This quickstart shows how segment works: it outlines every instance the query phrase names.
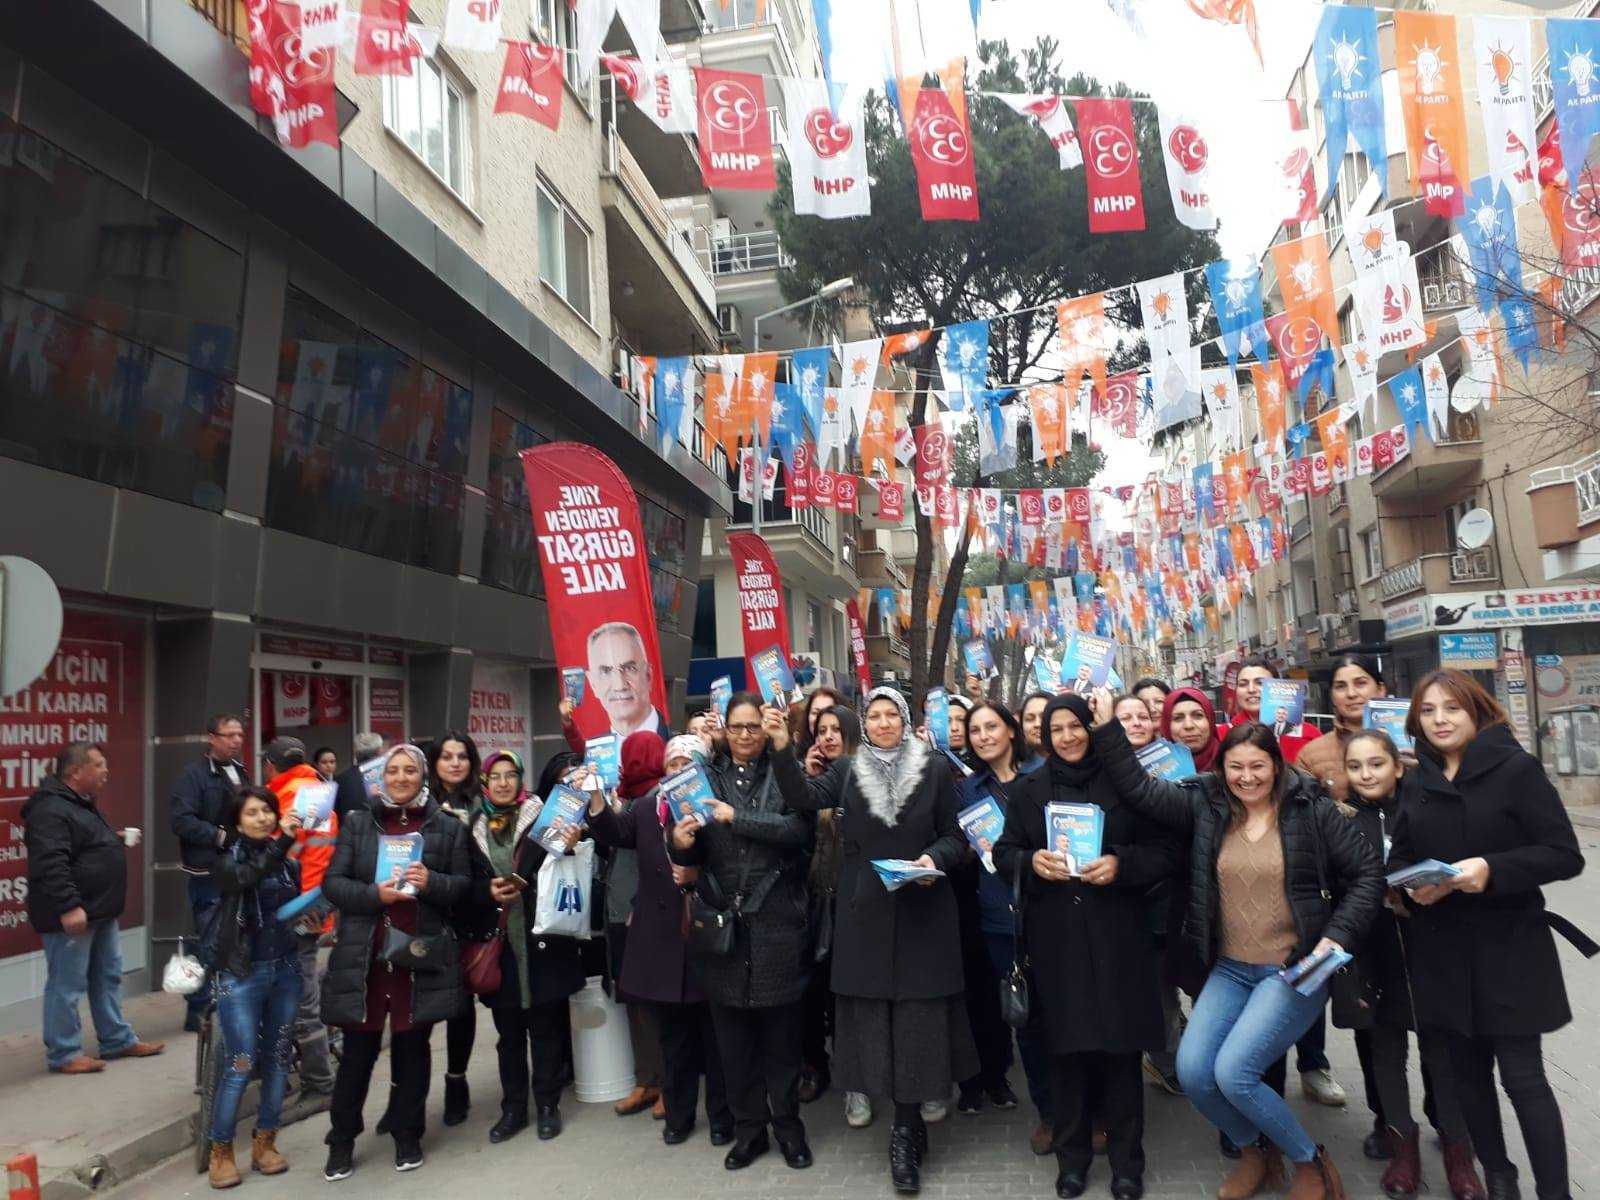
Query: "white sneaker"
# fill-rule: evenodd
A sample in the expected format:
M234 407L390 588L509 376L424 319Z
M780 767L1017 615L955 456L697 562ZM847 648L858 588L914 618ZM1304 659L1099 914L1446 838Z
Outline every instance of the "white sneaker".
M949 1100L925 1101L921 1106L921 1114L925 1122L934 1123L942 1121L947 1117L949 1110Z
M858 1092L846 1092L844 1096L844 1111L847 1124L853 1128L863 1128L871 1124L874 1116L870 1099L866 1094Z
M1347 1104L1347 1095L1344 1089L1333 1075L1330 1069L1324 1068L1301 1072L1302 1089L1306 1097L1320 1104L1331 1107L1341 1107Z

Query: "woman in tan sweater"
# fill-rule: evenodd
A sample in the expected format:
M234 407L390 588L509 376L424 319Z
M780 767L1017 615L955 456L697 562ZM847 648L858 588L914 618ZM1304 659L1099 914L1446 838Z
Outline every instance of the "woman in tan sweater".
M1346 653L1337 659L1330 682L1330 695L1335 717L1335 728L1306 745L1301 751L1295 765L1316 778L1336 801L1343 803L1350 797L1343 746L1349 737L1363 728L1367 701L1388 696L1379 664L1372 656L1356 653Z

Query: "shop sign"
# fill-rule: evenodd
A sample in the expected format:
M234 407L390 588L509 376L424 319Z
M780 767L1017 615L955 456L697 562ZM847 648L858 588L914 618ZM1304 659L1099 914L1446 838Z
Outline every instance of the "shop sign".
M1534 656L1534 677L1541 714L1557 708L1577 704L1600 704L1600 655L1572 655L1543 654Z
M358 644L319 639L310 639L269 634L262 634L260 640L260 653L339 662L362 662L362 649Z
M519 754L525 766L531 762L531 708L529 670L527 665L474 660L470 695L468 732L475 742L483 760L495 751L509 750Z
M404 681L396 679L370 679L368 683L369 689L369 729L382 737L387 745L399 744L404 738Z
M1427 631L1429 627L1427 597L1420 596L1411 598L1385 608L1386 637L1391 640Z
M1390 638L1420 632L1507 628L1592 621L1600 621L1600 587L1579 587L1575 588L1524 589L1483 592L1453 592L1415 597L1384 610Z
M1499 652L1497 635L1492 631L1483 633L1439 634L1439 659L1441 668L1464 670L1494 670L1499 664Z

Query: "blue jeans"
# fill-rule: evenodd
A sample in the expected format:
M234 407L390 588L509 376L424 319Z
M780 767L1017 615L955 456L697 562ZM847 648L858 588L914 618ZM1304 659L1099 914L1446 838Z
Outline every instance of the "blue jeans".
M222 1034L222 1051L227 1057L227 1066L216 1094L211 1120L211 1140L228 1144L233 1141L240 1102L258 1058L261 1065L261 1093L256 1128L264 1132L278 1129L287 1086L295 1017L300 1003L302 980L298 956L288 956L254 964L248 976L236 976L222 970L215 973L217 1012Z
M1222 957L1213 968L1196 1003L1177 1053L1177 1072L1187 1095L1196 1108L1236 1146L1252 1145L1264 1134L1294 1162L1311 1162L1317 1147L1279 1094L1263 1082L1263 1075L1313 1023L1327 1000L1326 988L1307 998L1277 978L1278 966L1249 964Z
M205 921L210 912L221 903L221 893L209 875L187 875L187 892L193 919L194 944L198 946L205 927ZM211 977L209 973L202 986L186 997L186 1008L188 1016L198 1019L204 1015L209 1005L212 988Z
M100 1057L113 1058L139 1040L121 1012L120 993L122 974L118 926L114 919L92 922L84 933L73 937L59 931L41 934L47 970L42 1009L43 1038L49 1068L58 1068L83 1054L79 1004L87 992Z
M1039 1114L1041 1122L1047 1125L1054 1123L1055 1110L1050 1082L1050 1058L1042 1030L1035 1021L1014 1033L1026 1080L1029 1097ZM1011 935L985 931L983 935L997 979L1003 979L1010 974L1014 959L1014 940Z

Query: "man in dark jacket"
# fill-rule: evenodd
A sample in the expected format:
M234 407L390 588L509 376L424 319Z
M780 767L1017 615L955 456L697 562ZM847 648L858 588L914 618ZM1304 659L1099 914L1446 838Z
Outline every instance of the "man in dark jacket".
M170 825L179 842L182 869L188 877L188 894L196 935L203 929L205 917L220 901L220 894L210 876L211 867L227 836L220 823L225 804L235 789L250 782L247 770L239 758L245 737L240 717L225 713L213 716L207 723L207 755L185 767L174 786L170 803ZM209 999L209 985L188 996L185 1031L198 1031Z
M382 755L385 748L384 737L374 732L363 732L355 736L353 744L353 759L350 765L334 777L338 789L335 802L335 811L340 821L344 821L351 812L366 812L371 799L363 776L363 766Z
M50 1071L67 1075L101 1072L109 1059L160 1054L164 1044L141 1041L123 1017L120 1000L122 970L117 919L124 909L127 873L124 841L98 810L95 798L107 781L109 770L102 748L90 742L73 742L60 752L56 771L22 806L28 862L28 918L43 942L47 971L43 1002L43 1037ZM83 1054L79 1004L87 992L101 1057L91 1058Z

